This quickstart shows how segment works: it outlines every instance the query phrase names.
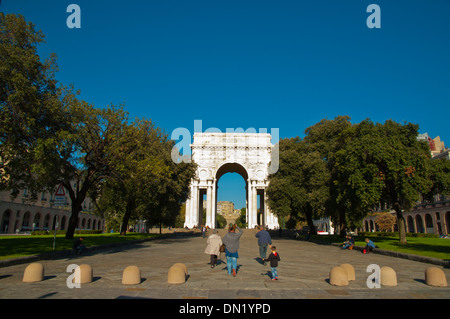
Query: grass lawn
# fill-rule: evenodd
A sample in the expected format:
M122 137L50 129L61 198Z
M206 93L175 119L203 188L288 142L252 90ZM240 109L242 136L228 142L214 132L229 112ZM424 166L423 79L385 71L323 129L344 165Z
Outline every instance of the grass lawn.
M53 251L53 245L54 235L31 236L19 235L21 236L0 236L0 259L6 259L26 256L49 252ZM74 235L74 238L83 237L86 239L82 242L86 247L105 244L141 239L158 236L158 234L134 233L128 233L125 237L117 233L110 233L106 234L92 234ZM64 238L64 235L57 235L56 240L55 251L71 249L74 240L69 240Z
M370 239L381 249L424 256L446 260L450 260L450 239L430 238L423 238L407 237L407 244L405 245L400 244L398 237L380 237L376 236L374 237L366 236ZM339 243L344 242L343 238L336 235L319 235L317 236L313 236L315 240ZM356 246L365 246L365 237L361 236L354 236Z

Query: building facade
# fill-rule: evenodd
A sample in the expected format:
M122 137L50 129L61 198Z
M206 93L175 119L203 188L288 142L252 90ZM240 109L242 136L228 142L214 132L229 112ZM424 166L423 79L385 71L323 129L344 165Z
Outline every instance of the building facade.
M445 200L447 201L418 205L410 212L404 212L403 217L405 221L406 228L406 232L413 233L438 234L439 235L448 235L450 231L450 200ZM363 222L363 231L372 232L380 231L376 223L377 214L372 214L366 217ZM392 231L397 231L397 224L393 227ZM392 211L391 213L396 219L396 213Z
M11 196L11 191L4 191L0 192L0 233L14 234L15 233L27 233L36 230L67 230L70 216L71 216L71 201L66 194L65 190L58 187L55 193L43 192L40 194L30 194L26 189L19 191L16 197ZM76 229L93 230L104 230L105 222L103 218L93 214L93 205L88 197L82 204L83 211L79 213Z
M238 210L234 209L234 203L229 201L221 201L217 202L217 214L223 216L227 223L227 224L234 223L236 220L240 215L240 210Z

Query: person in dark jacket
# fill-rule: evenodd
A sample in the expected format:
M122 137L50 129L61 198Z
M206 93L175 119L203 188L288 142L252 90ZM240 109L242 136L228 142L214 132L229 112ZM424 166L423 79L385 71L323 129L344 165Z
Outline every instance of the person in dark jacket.
M259 230L255 235L256 238L258 238L258 243L260 256L263 264L265 265L265 263L264 259L266 259L267 255L267 249L272 243L271 237L268 231L263 228L265 227L261 226L260 226Z
M354 246L355 242L352 236L350 235L347 236L347 241L345 242L344 243L341 248L343 249L347 249L352 250Z
M280 255L277 253L276 248L275 246L271 246L271 253L267 259L264 259L264 261L269 261L270 263L271 268L272 280L278 280L278 276L277 271L278 263L280 260Z

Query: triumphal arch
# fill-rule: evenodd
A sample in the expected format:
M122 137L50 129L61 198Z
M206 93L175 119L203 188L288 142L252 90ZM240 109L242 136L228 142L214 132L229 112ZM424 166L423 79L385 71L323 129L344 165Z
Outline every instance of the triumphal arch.
M185 227L198 227L203 225L216 228L217 197L218 181L225 174L231 172L240 174L246 182L246 214L248 227L253 228L258 225L266 226L271 229L278 228L278 218L271 213L267 204L267 197L266 190L268 186L268 175L273 171L273 164L278 161L278 156L274 161L275 147L271 142L271 135L267 133L193 133L193 144L191 144L192 160L198 165L195 177L191 180L189 197L186 202ZM203 211L206 207L206 220L203 220Z

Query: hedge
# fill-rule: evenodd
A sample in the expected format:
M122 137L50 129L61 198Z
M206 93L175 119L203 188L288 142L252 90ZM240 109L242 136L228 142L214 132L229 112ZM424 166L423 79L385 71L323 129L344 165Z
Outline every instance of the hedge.
M103 232L100 230L75 230L75 234L100 234ZM54 235L54 231L40 230L38 231L33 231L32 230L31 235ZM65 235L67 231L63 230L57 230L56 233L58 235Z
M377 237L399 237L399 233L397 232L358 232L358 236ZM437 234L417 233L406 233L406 237L421 238L437 238L440 236Z

